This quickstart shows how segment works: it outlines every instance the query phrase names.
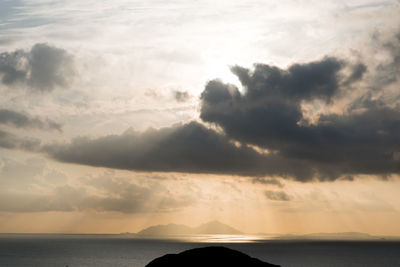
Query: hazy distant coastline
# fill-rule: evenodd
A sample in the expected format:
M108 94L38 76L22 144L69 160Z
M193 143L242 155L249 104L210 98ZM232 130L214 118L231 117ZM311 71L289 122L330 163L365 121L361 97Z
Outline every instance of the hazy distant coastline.
M185 225L179 224L157 225L146 228L136 233L137 236L160 236L183 235L205 235L209 234L209 235L213 234L218 235L216 234L227 235L239 235L244 233L230 226L217 221L212 221L200 225L196 227L190 227Z
M265 240L308 240L313 241L311 240L354 241L396 241L400 240L400 236L383 236L371 235L367 233L357 232L318 233L300 234L275 234L259 233L255 234L245 233L226 224L216 221L212 221L195 227L191 227L181 224L176 224L156 225L145 228L136 233L122 233L119 235L123 236L141 238L153 238L168 239L172 237L183 236L214 235L248 236L258 241Z
M357 232L316 233L302 234L279 234L257 233L246 233L218 221L211 221L195 227L192 227L181 224L176 224L156 225L145 228L136 233L124 232L119 234L105 233L100 234L90 233L0 233L0 238L67 238L72 238L76 239L85 238L95 238L99 239L118 238L153 239L179 240L187 242L193 241L226 243L233 242L247 242L280 241L400 241L400 236L371 235L367 233Z

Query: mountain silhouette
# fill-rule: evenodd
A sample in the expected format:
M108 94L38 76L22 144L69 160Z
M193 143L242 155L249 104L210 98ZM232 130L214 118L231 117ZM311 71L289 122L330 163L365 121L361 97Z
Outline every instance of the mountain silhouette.
M240 231L232 227L217 221L213 221L200 225L196 227L190 227L183 225L176 224L160 225L152 226L142 230L136 234L146 236L154 236L177 235L191 235L214 234L228 234L226 235L242 234Z
M178 254L168 254L161 257L157 258L144 267L167 267L171 266L176 267L247 267L281 267L278 265L274 265L249 256L241 252L224 247L207 247L203 248L197 248L185 251Z
M193 228L184 225L176 224L169 224L167 225L158 225L152 226L142 230L137 233L139 235L159 236L168 235L186 235L193 234Z

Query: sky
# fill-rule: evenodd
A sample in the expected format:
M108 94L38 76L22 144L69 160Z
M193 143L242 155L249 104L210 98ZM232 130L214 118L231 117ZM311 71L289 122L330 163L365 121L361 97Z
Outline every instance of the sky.
M201 0L149 1L129 0L0 0L0 233L108 233L135 232L151 225L173 223L194 226L216 219L248 233L295 234L322 232L364 232L377 235L400 235L400 34L400 2L395 0L245 0L217 1Z

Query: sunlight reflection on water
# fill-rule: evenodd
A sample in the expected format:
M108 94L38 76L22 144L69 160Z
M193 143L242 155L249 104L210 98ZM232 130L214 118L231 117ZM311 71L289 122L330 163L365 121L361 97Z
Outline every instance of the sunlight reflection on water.
M176 239L185 242L207 243L252 243L257 242L268 239L272 239L274 237L270 236L250 235L234 235L214 234L207 234L209 235L204 235L184 236L176 237Z

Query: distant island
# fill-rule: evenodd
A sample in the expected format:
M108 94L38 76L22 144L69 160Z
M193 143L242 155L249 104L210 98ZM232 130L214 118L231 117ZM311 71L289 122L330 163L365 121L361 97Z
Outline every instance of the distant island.
M162 236L185 235L198 235L215 234L236 235L243 234L242 232L228 225L222 223L218 221L212 221L207 223L202 224L196 227L191 227L184 225L178 224L158 225L149 227L140 231L135 235L142 236Z
M349 232L327 233L292 234L268 234L264 233L252 234L244 233L228 225L215 220L200 225L195 227L191 227L181 224L154 225L144 229L136 233L122 233L119 235L142 238L169 238L179 236L190 236L213 235L248 235L259 240L338 240L358 241L367 240L399 240L400 237L392 236L377 236L359 232Z

